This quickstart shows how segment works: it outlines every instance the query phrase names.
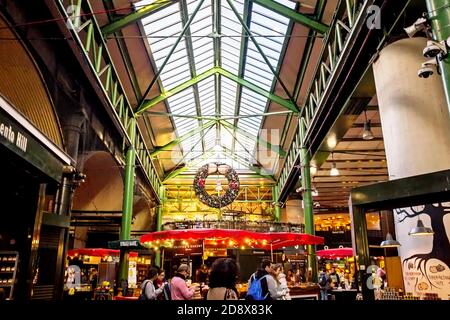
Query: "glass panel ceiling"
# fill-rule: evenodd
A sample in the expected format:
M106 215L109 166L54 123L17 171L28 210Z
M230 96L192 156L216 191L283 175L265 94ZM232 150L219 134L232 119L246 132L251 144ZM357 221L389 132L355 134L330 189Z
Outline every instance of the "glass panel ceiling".
M200 0L181 0L141 20L149 43L155 64L160 73L160 85L163 92L168 91L215 67L219 67L269 92L273 89L275 77L265 60L269 62L274 70L278 70L279 62L289 24L289 19L255 3L251 5L251 12L245 7L244 0L233 0L232 4L242 20L251 17L248 27L266 58L260 52L256 44L250 39L230 4L225 0L205 0L199 8ZM266 111L268 104L267 98L221 75L212 75L166 100L169 111L172 115L176 133L181 142L183 157L180 161L186 163L192 162L201 155L212 154L214 158L219 156L230 160L235 168L244 168L250 164L256 164L255 153L256 139L259 135L263 118L260 114ZM194 131L201 125L211 120L200 117L221 119L222 123L218 122L208 128ZM295 2L287 0L276 0L288 8L295 8ZM135 3L136 8L152 3L155 0L143 0ZM183 29L191 18L192 20L182 36ZM201 162L197 160L194 167L200 166ZM176 115L191 116L187 118ZM238 116L252 116L243 118Z

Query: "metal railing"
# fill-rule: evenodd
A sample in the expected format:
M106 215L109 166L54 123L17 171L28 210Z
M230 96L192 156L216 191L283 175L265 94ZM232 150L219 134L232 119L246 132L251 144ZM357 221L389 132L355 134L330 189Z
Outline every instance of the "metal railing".
M292 143L289 149L277 186L280 195L286 186L286 183L299 158L301 147L306 143L305 138L308 134L312 124L322 107L322 99L328 89L329 85L332 80L339 72L339 67L342 63L341 58L342 54L349 47L351 35L357 22L365 17L363 9L369 0L346 0L340 2L337 12L343 12L341 17L335 17L333 23L328 32L320 54L320 58L315 70L315 75L310 84L304 105L301 110L299 116L299 123Z
M72 32L74 38L78 45L82 48L85 55L86 61L95 75L116 118L120 122L125 144L131 145L130 137L128 133L130 129L130 119L135 117L133 110L118 75L108 50L107 46L88 0L58 0L60 11L67 20L66 25ZM133 147L135 148L137 156L137 167L139 167L147 178L154 192L155 196L159 201L158 191L161 184L150 154L143 138L143 135L138 125L136 124L137 133L135 137Z
M258 232L281 232L304 233L304 224L279 223L275 222L249 221L239 221L217 220L209 220L207 221L193 221L169 222L162 225L162 230L196 229L225 229L244 230Z

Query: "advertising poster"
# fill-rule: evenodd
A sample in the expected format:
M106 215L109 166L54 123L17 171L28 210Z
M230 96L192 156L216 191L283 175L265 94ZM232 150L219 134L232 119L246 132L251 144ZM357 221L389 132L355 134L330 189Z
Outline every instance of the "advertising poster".
M450 203L439 203L398 209L394 210L396 221L396 229L397 239L402 245L399 249L399 254L401 258L402 262L405 291L410 292L416 296L423 296L426 294L437 294L442 300L448 300L450 296L450 243L449 239L450 235ZM422 220L424 225L433 229L434 235L408 235L412 228L416 227L419 218Z

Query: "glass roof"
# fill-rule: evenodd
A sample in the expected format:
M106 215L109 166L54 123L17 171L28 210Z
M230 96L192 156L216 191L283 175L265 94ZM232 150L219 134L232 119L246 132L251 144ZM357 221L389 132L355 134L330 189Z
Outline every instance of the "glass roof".
M160 73L160 83L162 92L166 92L213 68L218 67L268 92L273 89L275 77L256 46L247 34L234 10L238 12L241 19L249 21L247 26L272 67L278 72L279 61L285 42L290 20L253 2L241 0L232 0L233 9L226 0L181 0L141 20L150 46L156 68ZM180 144L183 154L183 161L195 167L201 166L200 155L231 161L236 169L245 168L252 164L256 164L255 154L263 118L260 114L264 113L269 105L267 98L222 75L213 74L207 78L170 97L166 101L174 123L177 137L182 138ZM194 129L204 125L212 119L216 119L211 126L193 133ZM287 7L295 8L295 2L284 0L276 0ZM135 4L136 8L155 2L151 0L142 0ZM170 54L178 40L175 50Z

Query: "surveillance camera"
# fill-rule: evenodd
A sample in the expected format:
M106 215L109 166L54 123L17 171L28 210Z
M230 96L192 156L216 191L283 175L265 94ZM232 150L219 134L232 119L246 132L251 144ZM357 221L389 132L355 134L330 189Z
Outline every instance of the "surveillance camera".
M423 66L425 67L421 67L418 72L418 76L421 78L425 78L425 79L429 77L435 73L432 71L434 70L429 67Z
M424 57L429 58L434 58L438 56L438 55L445 56L447 55L447 48L445 42L444 43L440 43L432 40L428 40L427 42L427 46L423 49L423 53Z
M422 63L421 67L418 71L418 76L421 78L427 78L433 75L434 71L432 67L432 66L436 67L437 66L437 62L436 59L431 59L427 61L423 63Z
M418 19L412 24L412 25L406 28L404 28L405 31L411 39L415 34L421 31L423 31L427 29L428 27L427 23L427 19L423 17L422 17Z
M304 192L304 191L303 187L300 187L296 189L297 194L298 193L300 193Z

